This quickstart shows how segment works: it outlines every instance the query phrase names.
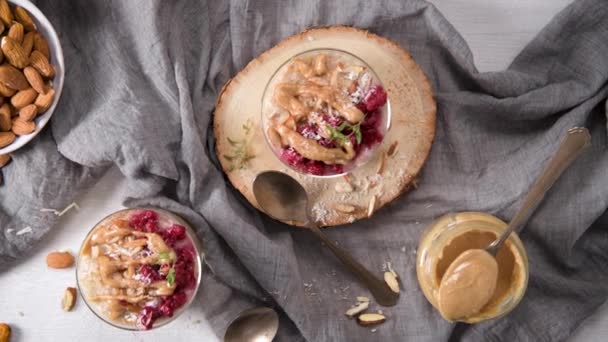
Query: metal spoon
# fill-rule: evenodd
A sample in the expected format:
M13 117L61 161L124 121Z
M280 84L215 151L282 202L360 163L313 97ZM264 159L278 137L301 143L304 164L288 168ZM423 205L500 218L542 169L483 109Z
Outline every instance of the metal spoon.
M273 309L265 307L259 307L246 310L240 313L229 325L224 336L224 342L271 342L276 335L279 325L279 318L277 314Z
M380 306L395 306L400 295L391 290L385 282L377 277L358 262L346 251L336 245L318 226L314 220L310 219L308 207L308 196L301 184L287 174L275 171L266 171L257 176L253 184L253 192L258 203L267 214L276 219L286 221L296 221L304 223L316 236L322 240L325 244L346 267L352 273L358 277L370 291Z
M494 256L513 231L517 230L525 223L541 202L547 192L553 185L567 167L575 160L584 149L590 145L590 134L586 128L576 127L568 130L567 135L554 155L532 187L524 199L522 206L510 222L507 228L500 237L489 245L485 250L490 254Z

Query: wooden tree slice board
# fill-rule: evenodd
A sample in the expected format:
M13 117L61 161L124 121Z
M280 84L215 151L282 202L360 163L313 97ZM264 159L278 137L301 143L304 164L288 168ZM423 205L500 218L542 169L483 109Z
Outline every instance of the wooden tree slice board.
M214 132L216 140L216 151L222 167L231 182L253 206L261 210L252 192L252 184L257 174L270 169L287 173L299 181L307 190L311 203L312 216L325 226L342 225L366 218L410 188L429 154L435 133L436 117L436 107L429 82L420 68L406 51L393 42L363 30L342 26L310 29L286 39L252 61L225 85L217 101L214 117ZM322 178L301 174L292 170L277 158L266 141L261 126L261 106L264 89L274 72L286 61L295 55L309 49L332 48L349 52L366 61L378 75L387 90L392 112L391 126L376 156L368 163L345 176ZM297 222L285 222L296 225L302 224Z

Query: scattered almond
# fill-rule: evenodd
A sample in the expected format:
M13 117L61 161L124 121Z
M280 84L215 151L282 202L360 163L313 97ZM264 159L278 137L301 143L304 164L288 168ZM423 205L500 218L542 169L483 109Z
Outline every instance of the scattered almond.
M25 53L20 43L15 41L10 37L6 36L1 39L0 47L4 55L9 63L17 68L21 69L28 65L30 61L28 57Z
M354 212L356 208L353 206L348 204L338 203L331 203L330 206L333 209L340 212L345 213L352 213Z
M398 293L400 292L399 283L393 272L387 271L384 274L384 279L386 283L393 292Z
M0 342L9 342L11 337L11 329L9 325L4 323L0 323Z
M51 268L61 269L63 268L67 268L73 265L74 261L74 258L71 253L67 252L60 252L52 252L48 254L46 258L47 266Z
M19 91L11 97L11 104L18 110L30 104L34 103L38 96L38 92L33 88L29 88L24 90Z
M376 195L373 195L370 200L368 207L367 216L370 217L372 216L376 208L376 204L377 200Z
M37 117L38 111L38 107L34 104L29 104L21 109L20 111L19 109L19 118L25 121L30 121Z
M335 184L334 188L336 192L341 193L349 193L353 191L354 190L352 185L350 183L346 182L338 181L339 182Z
M34 103L38 108L38 114L39 114L43 113L49 109L53 102L55 93L54 88L53 90L52 88L48 90L46 94L39 94Z
M11 160L11 159L10 155L6 154L2 155L0 155L0 168L1 168L7 165Z
M30 65L36 69L43 77L50 78L54 76L55 72L54 68L49 62L48 58L37 50L33 50L30 55Z
M13 143L16 138L15 134L11 132L0 132L0 148L3 148Z
M38 32L37 31L34 37L34 51L38 51L44 55L47 59L48 60L50 60L50 50L47 42L45 38Z
M398 145L398 141L395 141L390 145L388 150L387 151L387 156L390 157L391 157L396 153Z
M366 302L360 302L356 305L347 310L345 314L350 318L352 318L363 312L369 308L369 303L368 301Z
M19 44L22 44L24 36L24 29L23 25L18 22L14 22L10 27L8 33L8 37L10 37L14 41Z
M366 313L358 316L357 321L360 325L364 326L368 326L377 325L382 323L386 321L386 317L382 314L374 313Z
M38 93L42 94L46 94L47 91L46 86L39 72L34 68L30 66L24 68L23 72L27 80L34 90L35 89Z
M10 26L13 21L13 15L9 6L6 0L0 0L0 19L6 27Z
M0 65L0 83L12 89L17 90L22 90L26 89L30 87L28 82L22 72L11 65L5 64Z
M62 301L62 309L67 312L71 311L75 305L77 296L76 295L76 289L72 287L68 287L64 292L64 295Z
M17 22L21 23L26 31L35 31L37 28L33 20L29 14L26 10L19 6L16 6L14 10L14 15Z

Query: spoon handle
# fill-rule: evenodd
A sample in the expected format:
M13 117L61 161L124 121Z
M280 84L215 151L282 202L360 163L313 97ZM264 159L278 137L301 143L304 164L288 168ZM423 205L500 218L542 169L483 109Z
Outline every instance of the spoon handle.
M590 134L586 128L576 127L568 130L566 137L562 142L558 149L530 190L524 200L522 206L510 222L504 233L486 249L490 254L495 255L498 250L511 233L525 223L543 199L546 193L553 185L563 172L578 156L584 149L590 145Z
M398 302L399 294L392 291L384 281L378 278L357 261L347 252L338 246L317 226L314 223L309 225L310 230L325 243L338 259L355 275L363 282L370 291L379 305L384 306L394 306Z

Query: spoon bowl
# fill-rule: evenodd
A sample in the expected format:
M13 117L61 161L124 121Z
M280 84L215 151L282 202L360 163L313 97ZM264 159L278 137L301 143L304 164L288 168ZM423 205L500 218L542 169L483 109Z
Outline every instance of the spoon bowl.
M224 342L271 342L277 334L279 323L279 317L275 310L267 307L259 307L246 310L240 313L229 325L224 336Z

